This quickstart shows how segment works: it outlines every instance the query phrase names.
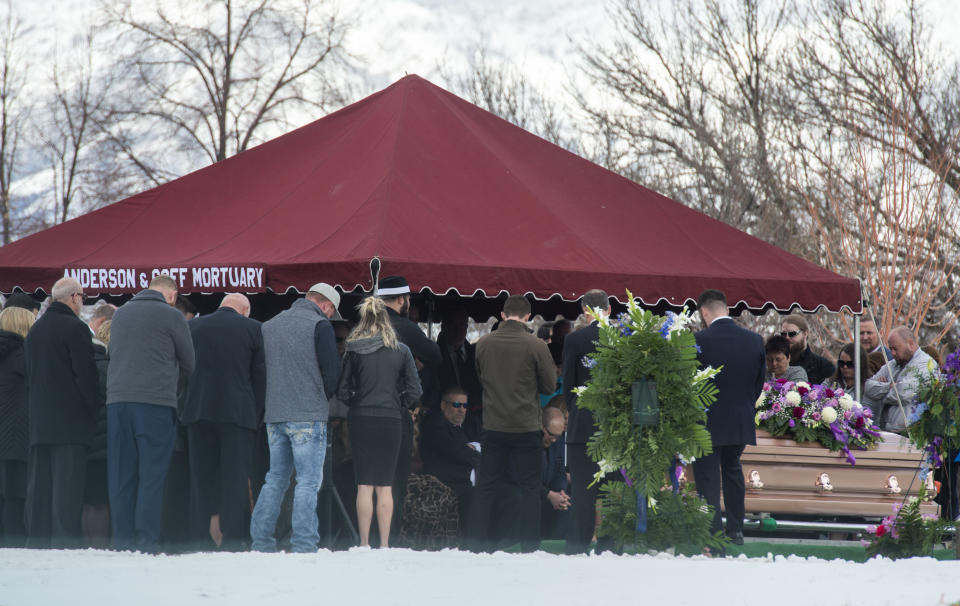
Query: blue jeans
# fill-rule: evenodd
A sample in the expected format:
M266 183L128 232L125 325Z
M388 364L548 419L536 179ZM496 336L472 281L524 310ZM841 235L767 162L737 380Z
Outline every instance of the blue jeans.
M114 546L118 549L154 552L158 550L163 523L163 500L165 482L176 439L175 408L145 403L124 402L110 404L107 408L108 436L108 487Z
M318 491L321 484L326 445L326 422L295 422L267 423L267 430L270 454L270 467L252 515L251 524L252 548L257 551L276 551L276 523L284 495L289 485L292 468L296 470L296 482L293 505L291 550L295 552L317 552L319 538L316 508Z

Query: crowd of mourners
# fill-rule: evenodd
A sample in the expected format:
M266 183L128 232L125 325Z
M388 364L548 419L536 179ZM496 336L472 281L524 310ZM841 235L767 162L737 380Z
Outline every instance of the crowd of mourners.
M606 292L592 289L582 298L583 327L562 319L529 331L531 304L522 296L507 297L495 329L472 344L467 338L468 315L465 309L446 309L435 342L409 317L411 288L401 275L381 279L375 295L363 299L350 322L340 316L340 294L330 285L318 282L288 308L263 323L250 318L251 303L243 294L227 294L216 311L200 317L172 278L162 274L120 307L100 302L83 322L85 294L78 281L65 276L54 284L46 308L28 294L11 295L0 316L0 544L7 547L104 548L149 552L197 550L314 551L342 539L344 545L439 547L458 545L488 551L519 542L523 550L537 549L543 539L565 539L567 553L584 553L596 538L597 467L585 448L595 429L589 410L577 409L575 388L590 378L584 357L596 349L598 316L610 312ZM791 314L765 343L767 377L854 388L854 359L860 357L862 397L888 431L904 429L892 390L907 402L917 387L910 369L930 359L907 328L894 328L884 348L872 323L861 322L862 349L846 344L833 362L811 351L805 317Z

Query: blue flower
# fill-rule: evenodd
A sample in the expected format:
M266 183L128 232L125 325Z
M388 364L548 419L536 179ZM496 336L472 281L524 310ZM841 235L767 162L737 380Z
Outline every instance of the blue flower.
M697 344L695 344L691 346L695 348L695 349L698 354L702 353L701 347Z
M589 357L584 357L582 361L583 366L589 369L594 368L597 364L597 360Z
M908 419L908 424L911 425L919 421L925 411L928 410L928 405L924 402L920 402L913 411L910 415Z
M660 336L665 339L669 339L669 335L670 329L674 323L676 315L672 312L668 311L666 319L661 327L659 331Z

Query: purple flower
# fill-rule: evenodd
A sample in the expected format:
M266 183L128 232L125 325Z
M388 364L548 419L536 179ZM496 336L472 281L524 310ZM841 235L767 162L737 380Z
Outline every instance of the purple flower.
M790 419L788 423L788 426L792 428L795 426L795 421L792 419Z

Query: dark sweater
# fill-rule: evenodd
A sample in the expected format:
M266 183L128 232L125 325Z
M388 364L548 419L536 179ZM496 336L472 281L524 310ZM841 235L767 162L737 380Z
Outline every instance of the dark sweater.
M111 324L110 361L108 370L107 403L132 402L177 407L177 392L181 374L189 375L193 371L195 359L189 331L183 314L166 302L162 293L147 288L139 293L116 311Z
M421 421L420 455L423 461L423 472L436 477L445 484L469 484L471 471L479 467L481 454L467 444L472 441L462 427L454 425L445 418L441 410L437 409L429 412Z
M89 445L93 437L95 420L99 403L99 386L90 330L67 305L54 301L32 327L24 342L28 388L30 445L65 444Z

